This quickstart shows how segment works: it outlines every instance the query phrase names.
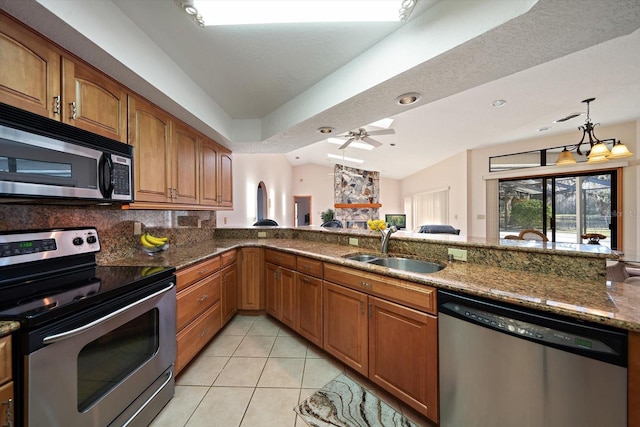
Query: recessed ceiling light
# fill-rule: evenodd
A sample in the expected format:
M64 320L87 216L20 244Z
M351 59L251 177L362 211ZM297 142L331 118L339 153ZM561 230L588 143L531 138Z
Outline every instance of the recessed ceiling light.
M341 160L356 163L360 163L358 164L364 163L364 160L355 158L347 157L339 155L329 153L328 155L327 153L327 157L331 159Z
M494 107L501 107L505 105L507 101L500 99L497 100L493 101L491 105Z
M355 141L354 141L348 146L351 147L366 150L373 150L374 147L372 145ZM342 145L348 140L344 139L334 138L329 138L328 137L327 142L338 145Z
M334 132L335 130L334 128L326 126L325 126L317 129L318 132L324 134L330 134Z
M395 101L398 105L404 106L413 104L417 102L421 99L422 95L418 93L414 92L410 92L412 93L406 93L397 97Z

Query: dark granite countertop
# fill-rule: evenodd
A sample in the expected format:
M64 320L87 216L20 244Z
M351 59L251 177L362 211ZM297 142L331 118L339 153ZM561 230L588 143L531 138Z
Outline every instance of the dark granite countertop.
M527 272L455 261L439 272L426 274L405 272L342 258L346 255L365 251L358 247L295 239L269 239L219 239L183 247L172 247L166 252L152 256L141 251L132 257L110 261L108 265L160 265L181 268L222 253L234 248L247 247L264 247L277 249L362 270L407 280L417 283L512 303L540 310L635 331L640 331L640 285L562 277L554 274Z

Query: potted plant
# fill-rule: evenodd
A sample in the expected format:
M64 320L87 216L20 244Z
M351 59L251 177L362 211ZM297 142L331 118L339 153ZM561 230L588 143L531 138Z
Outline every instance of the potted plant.
M330 208L325 211L321 212L321 219L323 223L324 223L333 219L334 219L335 215L335 213L333 209Z

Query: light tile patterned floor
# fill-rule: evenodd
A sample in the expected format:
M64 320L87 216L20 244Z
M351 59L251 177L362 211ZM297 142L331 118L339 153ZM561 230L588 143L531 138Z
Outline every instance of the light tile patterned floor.
M236 316L177 378L175 396L152 423L150 427L307 427L303 420L293 411L294 406L343 372L378 396L397 410L402 412L421 427L430 427L434 425L361 376L345 367L322 350L309 343L285 326L266 316Z

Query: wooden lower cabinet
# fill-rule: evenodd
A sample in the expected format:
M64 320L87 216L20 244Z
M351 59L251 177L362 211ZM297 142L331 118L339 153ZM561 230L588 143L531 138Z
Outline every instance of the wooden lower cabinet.
M264 268L264 253L262 248L241 248L239 255L239 267L238 309L243 310L265 310L263 286Z
M323 285L323 325L324 333L323 348L339 360L364 376L368 376L368 329L367 306L367 294L325 281Z
M296 321L296 309L295 305L296 301L295 284L295 272L270 263L265 263L265 280L266 302L266 310L268 314L274 317L290 327L295 329Z
M175 366L176 375L182 371L182 370L198 353L213 337L221 329L221 315L220 311L221 305L219 301L211 307L177 334L177 354Z
M369 379L378 384L415 409L437 422L438 418L438 384L437 317L377 298L369 296Z
M296 310L297 310L296 317L297 321L295 329L298 333L317 346L322 347L323 338L322 329L322 321L323 317L322 312L322 280L316 277L312 277L298 272L296 275L296 287L297 297Z
M221 307L222 325L225 325L234 315L238 310L238 296L237 265L234 261L234 263L226 267L220 272L221 282Z
M0 426L13 426L13 408L14 394L12 376L12 357L11 336L8 335L0 338Z

